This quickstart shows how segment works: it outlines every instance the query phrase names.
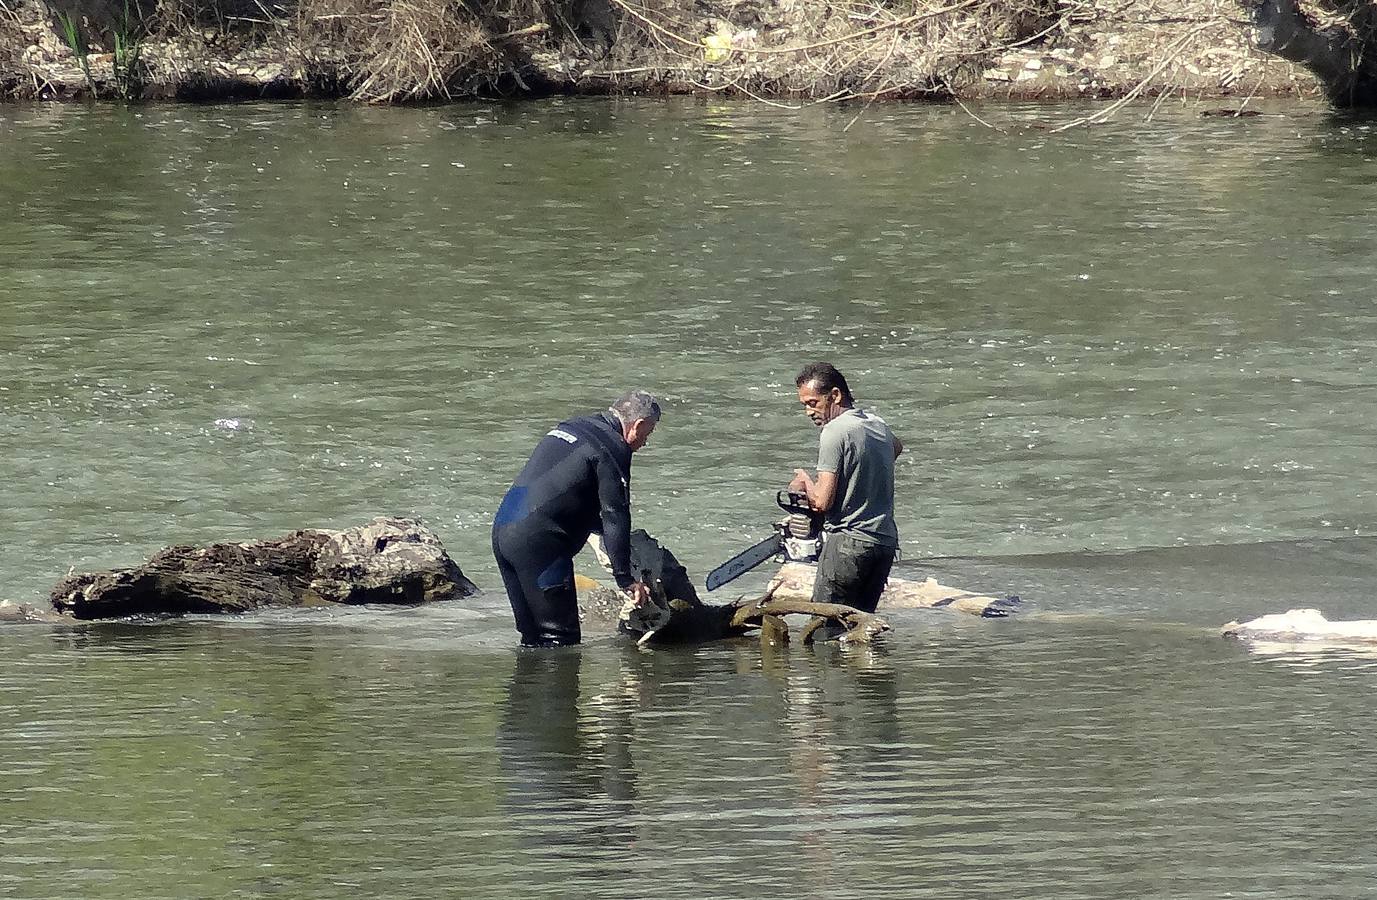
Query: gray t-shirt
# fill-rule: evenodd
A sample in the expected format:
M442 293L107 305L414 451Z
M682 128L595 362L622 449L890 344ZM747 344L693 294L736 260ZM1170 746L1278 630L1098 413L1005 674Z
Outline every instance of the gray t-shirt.
M818 472L835 472L838 476L837 493L831 508L826 515L825 529L830 532L843 532L853 538L889 547L898 547L898 533L894 518L894 435L882 418L853 407L833 419L821 430Z

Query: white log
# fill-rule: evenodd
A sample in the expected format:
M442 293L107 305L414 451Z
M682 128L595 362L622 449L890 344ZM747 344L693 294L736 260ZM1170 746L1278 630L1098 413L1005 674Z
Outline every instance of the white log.
M1285 613L1265 615L1243 623L1235 621L1224 625L1221 630L1222 636L1248 640L1298 642L1315 642L1334 641L1368 643L1377 643L1377 620L1328 621L1320 611L1313 609L1291 609Z
M890 578L880 599L878 610L910 608L937 608L950 609L982 617L1005 617L1018 606L1018 597L999 598L941 585L930 577L921 582ZM778 573L772 579L767 590L774 598L795 600L811 600L817 567L811 565L790 562L782 565Z

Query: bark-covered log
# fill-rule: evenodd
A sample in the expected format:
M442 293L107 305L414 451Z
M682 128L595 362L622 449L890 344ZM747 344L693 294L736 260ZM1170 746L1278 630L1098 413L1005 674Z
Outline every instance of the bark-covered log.
M1369 0L1317 0L1316 9L1330 20L1322 24L1295 0L1245 0L1252 5L1259 49L1301 65L1318 77L1330 102L1340 107L1363 107L1377 105L1377 52L1377 5Z
M269 606L381 603L412 604L460 598L476 591L433 533L415 520L379 517L365 525L341 531L301 530L275 539L242 543L218 543L206 547L176 546L158 552L144 564L135 568L67 576L50 592L50 603L56 612L79 619L113 618L134 615L177 615L189 613L241 613Z
M642 529L631 532L631 565L633 573L651 587L659 603L671 611L670 622L656 631L655 640L662 643L696 643L722 639L733 634L745 634L749 628L733 629L731 625L734 607L702 603L691 579L675 555ZM619 621L625 598L615 589L587 579L579 583L579 600L582 617L619 622L619 629L639 639L644 633ZM605 568L610 565L598 536L594 535L588 543Z

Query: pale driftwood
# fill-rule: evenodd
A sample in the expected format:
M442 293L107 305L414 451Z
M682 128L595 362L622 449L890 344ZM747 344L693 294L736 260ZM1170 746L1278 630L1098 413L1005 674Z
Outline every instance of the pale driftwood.
M1020 601L1017 597L998 598L941 585L932 578L919 582L890 578L879 602L879 610L913 608L950 609L982 617L1006 617L1017 607ZM792 562L783 564L771 581L766 593L775 600L811 600L816 568L810 565Z
M1301 643L1352 643L1377 644L1377 620L1329 621L1316 609L1291 609L1285 613L1266 615L1241 623L1235 621L1222 626L1222 636L1246 640Z

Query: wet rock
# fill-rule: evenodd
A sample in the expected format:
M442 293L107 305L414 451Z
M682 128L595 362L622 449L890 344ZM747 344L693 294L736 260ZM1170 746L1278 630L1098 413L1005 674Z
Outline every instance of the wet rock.
M69 620L57 613L27 604L18 604L5 600L0 600L0 623L48 623L65 622Z
M415 604L461 598L476 591L431 532L415 520L381 517L361 526L341 531L300 530L276 539L241 543L217 543L206 547L174 546L161 551L136 568L67 576L53 588L49 599L54 612L79 619L115 618L136 615L178 615L190 613L242 613L265 607L376 603Z
M457 564L450 558L435 534L412 519L378 518L361 527L332 533L317 552L310 589L328 602L357 604L368 603L400 603L415 604L459 599L477 591L477 587L465 577Z

